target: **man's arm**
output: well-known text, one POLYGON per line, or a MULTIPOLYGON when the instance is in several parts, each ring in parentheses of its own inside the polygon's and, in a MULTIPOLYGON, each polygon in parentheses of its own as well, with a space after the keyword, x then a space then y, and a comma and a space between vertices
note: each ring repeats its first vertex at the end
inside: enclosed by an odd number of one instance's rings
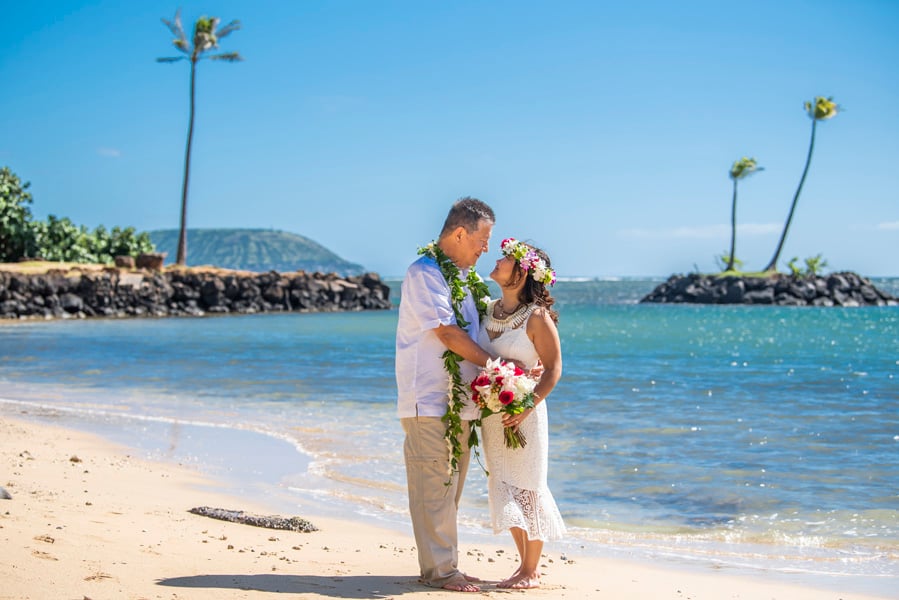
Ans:
MULTIPOLYGON (((440 325, 435 330, 436 335, 446 347, 467 360, 481 367, 486 366, 487 360, 498 358, 489 354, 470 338, 467 333, 456 325, 440 325)), ((537 365, 528 372, 529 376, 535 379, 540 379, 544 371, 544 366, 539 360, 537 365)), ((508 358, 503 361, 509 361, 521 368, 527 368, 521 360, 508 358)))
POLYGON ((438 338, 448 349, 463 357, 464 359, 481 367, 485 366, 487 361, 493 357, 479 346, 463 329, 454 324, 452 325, 440 325, 434 330, 438 338))

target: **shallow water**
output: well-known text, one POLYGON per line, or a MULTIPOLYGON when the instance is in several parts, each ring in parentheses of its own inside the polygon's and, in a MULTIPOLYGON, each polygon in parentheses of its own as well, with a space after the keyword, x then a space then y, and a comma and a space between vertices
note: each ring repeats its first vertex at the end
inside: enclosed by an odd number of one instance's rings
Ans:
MULTIPOLYGON (((564 548, 735 568, 846 577, 863 590, 893 590, 899 576, 899 308, 807 308, 640 305, 635 302, 658 282, 634 280, 561 282, 556 286, 564 360, 564 377, 549 400, 551 427, 550 485, 572 534, 564 548)), ((195 463, 230 480, 244 494, 267 494, 288 506, 364 514, 398 527, 406 527, 402 434, 394 413, 393 346, 396 311, 167 319, 0 323, 0 410, 84 427, 146 449, 151 455, 195 463)), ((461 516, 472 535, 487 534, 484 475, 473 465, 461 516)), ((899 280, 883 280, 877 285, 895 294, 899 280)))

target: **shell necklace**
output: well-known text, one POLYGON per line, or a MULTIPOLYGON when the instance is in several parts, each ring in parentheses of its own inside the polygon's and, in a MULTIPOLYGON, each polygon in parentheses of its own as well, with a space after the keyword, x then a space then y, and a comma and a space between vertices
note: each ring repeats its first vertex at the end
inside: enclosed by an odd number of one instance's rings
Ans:
MULTIPOLYGON (((533 304, 520 303, 516 309, 502 318, 495 317, 493 309, 487 312, 485 323, 485 327, 489 332, 498 334, 518 328, 527 320, 535 305, 533 304)), ((505 311, 502 310, 501 300, 497 300, 497 304, 500 309, 501 313, 505 315, 505 311)))

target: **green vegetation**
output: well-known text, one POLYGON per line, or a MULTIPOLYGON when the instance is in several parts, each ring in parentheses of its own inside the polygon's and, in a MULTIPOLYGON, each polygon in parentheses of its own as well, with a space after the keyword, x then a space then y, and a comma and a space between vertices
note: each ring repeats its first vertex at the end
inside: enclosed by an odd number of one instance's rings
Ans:
POLYGON ((827 266, 827 262, 820 253, 814 257, 809 257, 804 260, 806 267, 804 270, 797 266, 798 257, 794 257, 789 261, 788 266, 793 276, 816 276, 827 266))
MULTIPOLYGON (((797 265, 798 257, 793 257, 788 264, 791 275, 795 277, 803 277, 801 276, 813 277, 818 276, 828 264, 820 253, 814 257, 809 257, 804 259, 805 269, 797 265)), ((717 278, 732 277, 765 278, 772 276, 772 271, 762 271, 750 272, 740 270, 740 262, 738 259, 736 269, 725 269, 715 275, 717 278)), ((723 261, 727 259, 727 255, 725 253, 722 257, 718 257, 719 266, 724 266, 723 261)))
POLYGON ((743 265, 743 261, 735 258, 730 254, 725 251, 722 255, 715 257, 717 264, 722 269, 722 274, 727 273, 739 273, 743 265))
POLYGON ((773 256, 764 271, 775 271, 790 226, 803 185, 807 175, 814 150, 816 127, 818 121, 830 119, 838 114, 840 107, 833 102, 832 98, 819 97, 815 98, 813 102, 804 102, 804 109, 812 121, 810 142, 805 166, 796 191, 777 247, 773 256))
POLYGON ((86 226, 77 226, 69 219, 49 215, 47 221, 33 221, 29 206, 34 200, 27 190, 31 186, 29 182, 24 183, 6 166, 0 169, 0 262, 15 262, 27 257, 39 257, 45 260, 84 263, 112 263, 115 256, 134 256, 155 250, 147 232, 137 234, 133 227, 121 228, 115 227, 109 232, 101 225, 91 232, 86 226))
POLYGON ((734 269, 736 262, 742 264, 742 261, 738 261, 735 256, 736 234, 736 229, 737 189, 738 181, 747 177, 758 171, 763 170, 763 168, 759 167, 755 158, 744 157, 734 162, 729 172, 729 176, 733 181, 732 206, 732 216, 731 221, 732 229, 730 250, 729 254, 725 255, 726 263, 724 270, 729 271, 734 269))
MULTIPOLYGON (((101 225, 93 230, 74 224, 69 218, 50 215, 46 221, 33 221, 30 206, 34 200, 28 190, 30 183, 24 183, 6 166, 0 169, 0 262, 19 262, 26 258, 34 258, 63 263, 90 263, 109 264, 118 256, 132 256, 157 251, 173 254, 176 250, 181 232, 176 229, 137 233, 133 227, 107 229, 101 225)), ((345 260, 321 245, 301 235, 274 230, 254 229, 194 229, 189 231, 193 246, 191 266, 209 265, 222 268, 261 272, 269 271, 290 272, 301 270, 309 272, 336 273, 343 276, 363 274, 364 266, 345 260)))
POLYGON ((772 274, 769 272, 749 272, 737 270, 732 270, 728 271, 723 271, 713 276, 720 278, 729 277, 765 278, 768 277, 772 274))
POLYGON ((198 61, 204 58, 229 62, 234 62, 243 60, 237 52, 206 55, 211 49, 218 48, 218 40, 240 28, 240 21, 233 21, 218 29, 220 19, 216 17, 208 18, 204 16, 195 22, 192 43, 188 41, 181 23, 179 8, 172 22, 162 18, 163 22, 175 36, 172 44, 185 56, 157 58, 158 62, 169 63, 187 59, 190 63, 189 110, 188 131, 185 154, 179 237, 176 261, 178 265, 186 265, 187 230, 186 221, 191 154, 195 115, 196 68, 198 61))
POLYGON ((116 256, 129 256, 136 257, 140 254, 154 252, 154 247, 147 232, 136 233, 133 227, 121 228, 116 226, 109 232, 101 225, 91 232, 84 226, 77 226, 65 217, 60 219, 50 214, 46 222, 32 222, 39 257, 49 261, 106 264, 113 262, 116 256))
MULTIPOLYGON (((774 255, 761 273, 770 275, 777 272, 776 266, 783 248, 789 228, 793 219, 800 194, 809 169, 814 149, 817 122, 833 118, 841 109, 830 97, 826 98, 820 96, 804 103, 804 109, 812 121, 811 137, 805 165, 774 255)), ((731 222, 732 230, 730 252, 715 258, 722 268, 721 276, 743 275, 739 269, 743 264, 735 256, 736 234, 737 181, 763 169, 761 169, 754 158, 743 157, 733 163, 729 175, 733 181, 732 214, 731 222)), ((794 275, 803 273, 815 275, 828 264, 819 256, 806 259, 806 268, 804 272, 795 265, 799 258, 793 258, 788 265, 794 275)))
POLYGON ((31 194, 26 190, 31 186, 28 182, 24 183, 5 165, 0 171, 0 262, 7 262, 16 260, 27 255, 33 246, 33 235, 30 228, 31 214, 29 206, 33 200, 31 194))
MULTIPOLYGON (((334 272, 344 276, 360 274, 365 271, 363 266, 345 260, 319 244, 301 235, 276 230, 256 229, 190 229, 191 252, 188 264, 192 266, 209 265, 225 268, 261 272, 273 270, 283 272, 302 270, 309 272, 334 272)), ((179 230, 172 229, 149 232, 150 237, 160 252, 174 252, 178 244, 179 230)))

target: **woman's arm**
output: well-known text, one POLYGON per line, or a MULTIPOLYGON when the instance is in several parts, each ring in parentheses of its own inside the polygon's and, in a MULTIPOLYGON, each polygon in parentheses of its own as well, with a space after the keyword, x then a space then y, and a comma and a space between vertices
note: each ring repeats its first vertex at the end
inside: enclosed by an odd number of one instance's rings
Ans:
MULTIPOLYGON (((527 333, 535 347, 544 370, 538 381, 534 391, 534 398, 535 406, 549 395, 561 377, 562 371, 562 365, 561 346, 557 328, 547 311, 538 308, 530 317, 527 324, 527 333)), ((533 409, 527 409, 520 415, 514 415, 502 414, 503 426, 516 426, 531 413, 533 409)))
POLYGON ((561 378, 562 368, 561 344, 557 328, 547 311, 542 309, 537 309, 527 323, 527 332, 534 345, 544 369, 535 389, 535 403, 547 397, 561 378))

